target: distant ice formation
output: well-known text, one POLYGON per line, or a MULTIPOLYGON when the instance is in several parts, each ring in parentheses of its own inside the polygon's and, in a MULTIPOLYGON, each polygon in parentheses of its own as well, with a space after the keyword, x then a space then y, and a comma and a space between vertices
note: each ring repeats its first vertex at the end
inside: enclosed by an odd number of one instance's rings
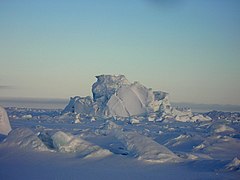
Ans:
POLYGON ((124 75, 99 75, 101 76, 96 76, 97 80, 92 86, 92 90, 93 98, 89 96, 85 97, 81 97, 77 96, 73 98, 71 97, 69 103, 63 111, 64 114, 70 112, 78 114, 83 114, 93 116, 121 117, 126 118, 126 117, 141 116, 147 116, 151 115, 150 119, 154 121, 156 119, 174 119, 178 121, 198 121, 211 120, 211 118, 200 115, 193 115, 190 109, 179 109, 172 107, 169 101, 168 93, 160 91, 154 91, 146 87, 138 82, 130 83, 124 75))

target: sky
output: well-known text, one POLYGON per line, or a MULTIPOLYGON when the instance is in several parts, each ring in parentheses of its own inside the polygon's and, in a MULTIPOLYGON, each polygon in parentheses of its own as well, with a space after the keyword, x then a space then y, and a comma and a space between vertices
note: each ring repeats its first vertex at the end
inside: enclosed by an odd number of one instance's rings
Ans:
POLYGON ((130 82, 137 81, 154 90, 160 90, 170 93, 170 101, 213 104, 227 104, 240 105, 240 0, 120 0, 93 0, 89 1, 77 0, 43 0, 39 1, 25 0, 0 0, 0 97, 65 98, 77 95, 82 96, 91 95, 91 86, 96 81, 95 76, 102 74, 124 74, 130 82))

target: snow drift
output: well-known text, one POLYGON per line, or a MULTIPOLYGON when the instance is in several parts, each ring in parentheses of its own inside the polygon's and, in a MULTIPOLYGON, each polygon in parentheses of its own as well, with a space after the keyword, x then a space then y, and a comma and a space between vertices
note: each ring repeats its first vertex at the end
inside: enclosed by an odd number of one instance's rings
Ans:
POLYGON ((111 121, 108 121, 108 127, 109 133, 113 134, 116 138, 124 144, 126 148, 129 152, 140 160, 151 163, 171 163, 180 162, 183 160, 180 158, 166 147, 145 136, 138 134, 140 133, 134 132, 124 132, 119 125, 117 125, 111 121))
POLYGON ((215 159, 224 160, 226 160, 233 157, 238 157, 239 155, 240 144, 240 140, 236 138, 233 138, 227 135, 223 135, 223 136, 216 134, 211 135, 213 136, 206 137, 204 141, 200 144, 194 148, 195 152, 204 152, 204 153, 209 155, 215 159))
POLYGON ((23 148, 28 150, 43 151, 51 151, 45 145, 38 137, 38 136, 33 133, 33 131, 27 128, 18 128, 13 130, 12 130, 4 141, 3 145, 6 146, 14 147, 18 147, 23 148))
POLYGON ((76 153, 78 156, 86 158, 103 158, 113 154, 108 150, 104 149, 98 146, 84 140, 79 137, 74 137, 73 135, 65 133, 61 131, 58 131, 52 136, 53 144, 56 150, 60 152, 67 153, 76 153))
POLYGON ((168 93, 160 91, 154 91, 151 89, 146 87, 138 82, 130 83, 124 75, 115 76, 111 75, 99 75, 101 76, 96 76, 97 80, 92 87, 93 98, 89 97, 81 97, 77 96, 73 98, 71 98, 69 103, 63 111, 64 114, 69 112, 78 114, 84 114, 94 116, 121 117, 126 117, 139 116, 151 114, 155 114, 154 117, 164 119, 174 119, 180 121, 194 121, 211 120, 211 118, 200 115, 193 115, 190 109, 179 109, 172 107, 169 101, 168 93))
POLYGON ((11 125, 10 127, 9 119, 7 113, 4 108, 0 106, 0 134, 7 135, 8 135, 8 134, 11 130, 11 125))

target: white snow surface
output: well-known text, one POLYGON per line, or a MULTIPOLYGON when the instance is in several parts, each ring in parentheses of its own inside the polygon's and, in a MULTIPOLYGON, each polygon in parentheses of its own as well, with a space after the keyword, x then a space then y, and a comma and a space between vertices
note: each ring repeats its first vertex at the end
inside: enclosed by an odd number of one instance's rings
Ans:
POLYGON ((210 113, 211 117, 215 117, 211 121, 183 122, 172 119, 168 119, 156 120, 161 118, 154 112, 140 116, 126 117, 108 117, 76 113, 66 113, 62 114, 62 110, 39 109, 25 108, 6 108, 13 129, 8 136, 0 136, 0 178, 5 180, 12 179, 85 179, 158 179, 239 179, 240 137, 240 126, 239 122, 240 113, 234 113, 234 115, 227 113, 210 113), (24 115, 32 115, 31 119, 24 118, 24 115), (79 123, 73 123, 78 119, 79 123))
POLYGON ((0 107, 0 134, 7 135, 11 130, 11 126, 9 120, 8 115, 5 109, 1 106, 0 107))

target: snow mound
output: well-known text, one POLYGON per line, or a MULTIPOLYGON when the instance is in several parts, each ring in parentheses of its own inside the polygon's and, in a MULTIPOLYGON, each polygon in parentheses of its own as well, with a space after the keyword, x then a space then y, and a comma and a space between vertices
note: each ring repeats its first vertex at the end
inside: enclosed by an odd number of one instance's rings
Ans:
POLYGON ((79 137, 74 137, 73 135, 65 133, 61 131, 57 131, 52 137, 53 143, 54 148, 58 150, 57 151, 65 153, 76 153, 78 156, 86 158, 103 158, 108 156, 112 154, 109 150, 103 149, 100 147, 84 140, 79 137))
POLYGON ((236 156, 230 163, 225 166, 225 169, 228 171, 240 171, 240 161, 236 156))
POLYGON ((186 159, 191 160, 210 160, 213 159, 209 156, 205 154, 197 153, 185 153, 186 159))
POLYGON ((197 152, 205 152, 203 153, 208 154, 212 157, 216 159, 223 160, 228 160, 233 158, 234 157, 239 157, 240 153, 239 151, 240 147, 240 140, 238 139, 227 136, 215 135, 208 137, 200 144, 193 149, 197 152))
POLYGON ((199 115, 194 115, 191 117, 191 121, 195 122, 196 121, 211 121, 212 119, 208 116, 204 116, 201 114, 197 114, 199 115))
POLYGON ((213 120, 209 117, 208 116, 204 116, 201 114, 194 115, 191 111, 191 109, 183 109, 175 108, 171 108, 171 110, 169 114, 168 115, 167 113, 168 117, 173 118, 178 121, 185 122, 189 122, 206 121, 210 121, 213 120))
POLYGON ((10 125, 8 116, 6 110, 2 107, 0 105, 0 134, 7 135, 8 135, 8 133, 12 130, 10 125))
POLYGON ((234 132, 236 131, 232 128, 224 124, 219 124, 221 125, 218 125, 214 131, 216 133, 229 132, 234 132))
POLYGON ((173 147, 177 146, 190 139, 192 137, 190 135, 186 135, 182 134, 177 137, 172 139, 163 145, 169 146, 172 146, 173 147))
POLYGON ((33 118, 31 114, 27 114, 29 115, 24 115, 20 118, 24 119, 29 120, 33 118))
POLYGON ((129 123, 132 124, 139 124, 140 122, 140 120, 135 118, 130 118, 129 123))
POLYGON ((18 128, 13 130, 12 130, 4 141, 3 144, 5 146, 14 146, 12 147, 18 146, 18 147, 30 150, 41 151, 49 151, 49 150, 45 145, 38 137, 38 136, 33 133, 34 132, 27 128, 18 128))
POLYGON ((112 122, 108 122, 111 124, 107 127, 109 127, 110 133, 111 133, 122 143, 123 143, 128 151, 140 160, 151 163, 170 163, 179 162, 183 160, 167 148, 165 146, 161 145, 150 138, 147 137, 139 134, 136 132, 125 132, 121 130, 121 127, 112 122))

